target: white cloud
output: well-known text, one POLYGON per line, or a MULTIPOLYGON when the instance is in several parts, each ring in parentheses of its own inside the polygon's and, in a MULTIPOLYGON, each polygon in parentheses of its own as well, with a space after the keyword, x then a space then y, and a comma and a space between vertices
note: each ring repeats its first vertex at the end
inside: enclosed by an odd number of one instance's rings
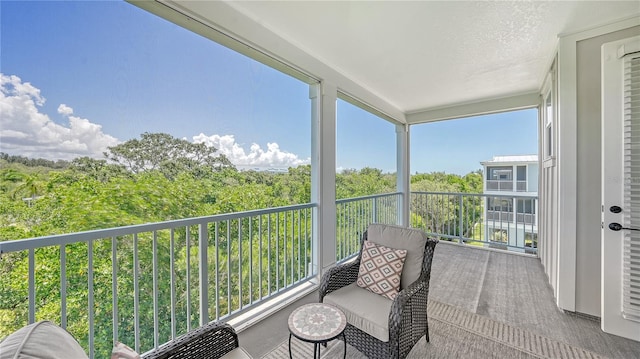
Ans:
POLYGON ((234 135, 225 135, 221 136, 216 134, 207 136, 202 133, 192 138, 195 143, 204 143, 209 146, 212 146, 218 149, 219 153, 224 154, 235 166, 268 167, 294 167, 310 163, 310 159, 301 159, 295 154, 280 150, 278 143, 267 143, 267 147, 266 151, 259 145, 255 143, 251 145, 248 154, 235 140, 234 135))
POLYGON ((97 158, 102 158, 107 147, 116 145, 120 142, 116 138, 104 133, 101 125, 92 123, 88 120, 73 115, 73 109, 65 104, 58 105, 58 113, 66 117, 70 123, 67 127, 51 121, 48 115, 40 112, 40 107, 44 105, 46 99, 40 94, 40 90, 16 76, 10 76, 0 73, 0 152, 4 152, 14 155, 55 160, 59 159, 70 160, 77 157, 86 156, 97 158))
POLYGON ((68 116, 73 114, 73 109, 64 104, 60 104, 57 111, 59 112, 57 113, 64 115, 64 116, 68 116))

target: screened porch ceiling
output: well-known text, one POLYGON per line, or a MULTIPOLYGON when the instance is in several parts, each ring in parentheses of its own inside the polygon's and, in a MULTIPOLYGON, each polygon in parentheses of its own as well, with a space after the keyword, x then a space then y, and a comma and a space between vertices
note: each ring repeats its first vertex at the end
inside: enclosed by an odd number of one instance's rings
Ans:
POLYGON ((553 60, 560 35, 591 29, 617 20, 640 16, 640 1, 338 1, 180 1, 160 0, 164 4, 241 41, 260 51, 292 64, 320 80, 327 80, 326 66, 337 74, 340 90, 371 105, 398 122, 417 123, 446 118, 441 109, 509 98, 504 107, 527 107, 535 99, 553 60))

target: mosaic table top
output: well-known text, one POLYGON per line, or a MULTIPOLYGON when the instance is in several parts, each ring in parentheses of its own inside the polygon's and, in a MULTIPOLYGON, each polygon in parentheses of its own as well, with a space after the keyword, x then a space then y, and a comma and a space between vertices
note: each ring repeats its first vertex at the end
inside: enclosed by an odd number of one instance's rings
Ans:
POLYGON ((347 321, 344 313, 338 308, 329 304, 319 303, 311 303, 302 306, 294 310, 289 317, 288 322, 290 332, 295 336, 303 340, 319 342, 333 339, 342 333, 346 327, 347 321))

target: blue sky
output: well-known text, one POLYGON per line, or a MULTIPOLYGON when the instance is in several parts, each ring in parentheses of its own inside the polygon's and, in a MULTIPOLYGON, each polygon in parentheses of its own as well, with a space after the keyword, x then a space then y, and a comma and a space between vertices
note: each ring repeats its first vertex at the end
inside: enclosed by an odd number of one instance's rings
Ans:
MULTIPOLYGON (((239 167, 285 167, 308 163, 310 155, 310 105, 308 85, 236 53, 124 2, 90 1, 40 2, 0 1, 0 71, 3 75, 0 103, 0 151, 17 155, 55 159, 69 159, 79 156, 100 157, 106 147, 137 137, 144 132, 166 132, 176 137, 213 144, 239 167)), ((536 110, 412 126, 411 172, 441 171, 463 174, 480 168, 479 161, 490 159, 494 155, 537 153, 536 110)), ((347 103, 338 101, 337 168, 375 167, 387 172, 395 171, 395 126, 347 103)))

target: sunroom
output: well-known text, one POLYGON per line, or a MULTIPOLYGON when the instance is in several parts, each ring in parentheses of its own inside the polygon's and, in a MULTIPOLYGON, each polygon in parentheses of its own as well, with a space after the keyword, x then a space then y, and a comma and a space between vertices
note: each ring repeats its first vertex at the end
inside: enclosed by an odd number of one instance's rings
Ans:
MULTIPOLYGON (((311 107, 311 203, 223 215, 0 243, 0 253, 28 252, 28 322, 39 320, 37 313, 37 251, 49 246, 60 259, 62 276, 66 270, 65 246, 80 242, 88 246, 87 268, 89 280, 86 298, 89 357, 99 357, 93 338, 106 332, 116 341, 132 337, 131 346, 143 353, 212 320, 230 321, 240 333, 240 344, 257 357, 273 355, 286 335, 286 314, 302 303, 317 301, 317 286, 322 274, 337 263, 350 260, 358 249, 358 237, 371 222, 412 226, 413 203, 430 203, 429 194, 411 192, 410 178, 411 129, 420 124, 537 107, 539 114, 537 240, 534 251, 522 244, 517 252, 465 246, 464 230, 430 233, 442 237, 434 261, 430 299, 548 338, 555 338, 600 356, 622 358, 640 355, 640 303, 636 284, 640 277, 637 253, 640 241, 629 228, 640 227, 634 215, 633 151, 623 155, 620 142, 633 149, 633 136, 623 137, 636 115, 624 106, 625 97, 635 101, 634 82, 624 93, 625 66, 640 50, 640 4, 636 1, 550 2, 442 2, 151 1, 128 1, 132 4, 309 84, 311 107), (396 152, 397 193, 336 201, 336 101, 346 101, 395 125, 396 152), (91 262, 106 259, 113 261, 113 273, 93 273, 91 262), (116 261, 123 246, 133 256, 131 268, 117 268, 116 261), (134 293, 120 293, 118 271, 127 272, 134 293), (111 317, 93 311, 105 293, 111 317), (134 308, 119 308, 117 296, 134 296, 134 308), (259 253, 276 248, 275 263, 263 263, 259 253), (138 261, 147 263, 149 283, 144 282, 138 261), (171 247, 170 254, 157 254, 160 241, 171 247), (159 281, 170 283, 171 293, 160 293, 159 281), (177 259, 173 257, 176 243, 187 243, 177 259), (575 342, 567 332, 581 332, 586 339, 575 342), (141 306, 144 301, 153 304, 151 313, 145 313, 141 306), (187 270, 177 275, 174 265, 187 270), (148 250, 139 255, 138 243, 148 250), (189 318, 186 323, 176 323, 179 317, 189 318), (176 305, 184 295, 186 306, 176 305), (218 262, 222 251, 227 262, 218 262), (231 251, 240 252, 234 260, 231 251)), ((67 281, 60 278, 61 326, 66 327, 66 313, 79 303, 66 303, 67 281)), ((420 342, 414 357, 431 352, 444 357, 453 355, 429 347, 437 344, 420 342)), ((476 200, 459 195, 447 200, 465 205, 476 200)), ((531 349, 528 354, 544 355, 531 349)))

